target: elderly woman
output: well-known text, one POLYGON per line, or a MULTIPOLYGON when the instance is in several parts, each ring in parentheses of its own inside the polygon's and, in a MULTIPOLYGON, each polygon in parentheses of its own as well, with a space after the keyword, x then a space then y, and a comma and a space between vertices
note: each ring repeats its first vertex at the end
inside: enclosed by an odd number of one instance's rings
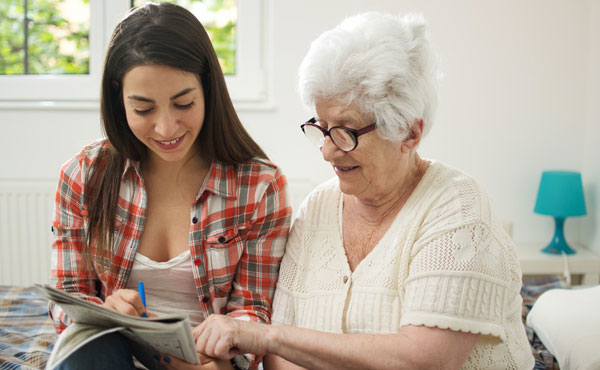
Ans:
POLYGON ((301 126, 308 139, 318 146, 337 176, 314 190, 305 200, 295 219, 282 263, 274 301, 273 326, 239 322, 224 316, 213 315, 195 330, 198 348, 204 353, 225 359, 244 352, 268 354, 264 368, 359 369, 533 369, 534 362, 521 320, 521 273, 514 245, 492 211, 489 197, 470 176, 440 162, 421 158, 417 151, 419 144, 432 127, 436 103, 437 63, 422 16, 410 15, 399 18, 384 14, 366 13, 349 18, 314 41, 300 68, 300 92, 304 101, 316 115, 301 126))

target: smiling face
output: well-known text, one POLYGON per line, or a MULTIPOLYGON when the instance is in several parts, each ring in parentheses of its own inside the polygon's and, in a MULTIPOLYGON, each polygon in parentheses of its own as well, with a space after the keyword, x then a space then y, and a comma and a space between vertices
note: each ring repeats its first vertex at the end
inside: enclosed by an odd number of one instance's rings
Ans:
POLYGON ((143 65, 134 67, 123 76, 123 97, 126 116, 128 124, 133 133, 149 150, 149 161, 157 163, 164 162, 183 163, 196 153, 194 144, 203 124, 205 112, 203 88, 196 74, 166 66, 152 65, 143 65))
MULTIPOLYGON (((405 142, 394 142, 382 139, 373 131, 359 137, 357 148, 349 152, 344 152, 335 146, 329 137, 326 138, 321 149, 323 158, 330 163, 339 179, 340 187, 343 193, 354 196, 366 202, 376 202, 400 191, 410 172, 410 151, 412 147, 405 142)), ((372 123, 371 117, 365 117, 357 108, 343 104, 333 98, 317 102, 316 108, 318 119, 318 124, 327 129, 336 126, 343 126, 355 129, 360 129, 372 123)))

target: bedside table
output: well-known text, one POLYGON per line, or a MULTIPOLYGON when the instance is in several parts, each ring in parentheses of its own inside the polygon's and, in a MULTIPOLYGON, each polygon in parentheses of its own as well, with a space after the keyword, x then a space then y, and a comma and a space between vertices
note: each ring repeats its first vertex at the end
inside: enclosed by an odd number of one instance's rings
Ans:
MULTIPOLYGON (((554 255, 545 253, 541 251, 545 245, 539 244, 522 244, 517 246, 517 252, 520 262, 523 276, 528 275, 562 275, 564 270, 564 257, 561 255, 554 255)), ((600 256, 580 245, 576 244, 570 245, 576 250, 576 254, 566 256, 569 271, 571 275, 582 275, 581 285, 598 285, 600 282, 600 256)))

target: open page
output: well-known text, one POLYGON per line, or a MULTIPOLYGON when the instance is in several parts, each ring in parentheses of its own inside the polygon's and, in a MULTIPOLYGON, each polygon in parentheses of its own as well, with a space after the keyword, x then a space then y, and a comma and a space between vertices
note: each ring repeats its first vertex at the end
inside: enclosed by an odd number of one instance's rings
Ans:
POLYGON ((158 352, 171 355, 191 363, 200 363, 192 335, 192 330, 188 315, 182 314, 174 314, 151 318, 144 318, 127 315, 103 307, 47 285, 36 284, 36 288, 46 297, 60 306, 75 324, 70 325, 61 335, 55 346, 51 359, 55 357, 59 362, 89 341, 111 332, 118 331, 137 344, 134 348, 139 351, 145 348, 153 354, 158 352))

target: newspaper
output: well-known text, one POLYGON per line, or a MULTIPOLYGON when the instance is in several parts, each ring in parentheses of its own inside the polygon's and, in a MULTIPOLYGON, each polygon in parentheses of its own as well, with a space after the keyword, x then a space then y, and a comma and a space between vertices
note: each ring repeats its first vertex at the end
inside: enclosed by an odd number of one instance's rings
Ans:
POLYGON ((82 346, 93 340, 109 333, 118 332, 130 340, 135 358, 150 370, 159 370, 164 368, 153 357, 158 352, 173 356, 194 364, 200 363, 192 334, 192 330, 188 315, 182 314, 173 314, 150 318, 144 318, 127 315, 111 310, 48 285, 34 284, 41 294, 61 307, 73 322, 62 332, 57 341, 47 363, 46 369, 51 370, 55 368, 64 360, 82 346))

